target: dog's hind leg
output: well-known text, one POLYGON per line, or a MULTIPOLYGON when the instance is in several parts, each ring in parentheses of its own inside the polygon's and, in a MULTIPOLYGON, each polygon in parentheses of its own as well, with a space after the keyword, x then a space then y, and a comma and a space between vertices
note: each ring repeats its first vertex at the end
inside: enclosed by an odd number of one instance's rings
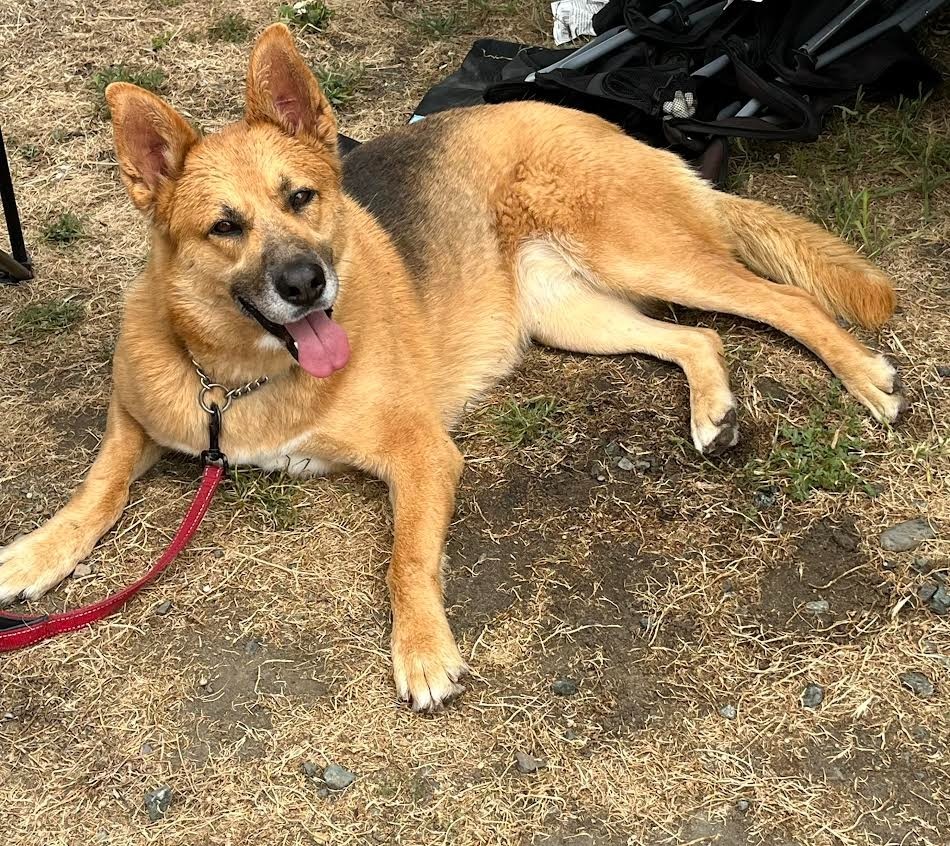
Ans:
POLYGON ((77 563, 89 555, 99 538, 116 522, 128 500, 130 482, 154 464, 160 454, 159 448, 114 397, 109 411, 105 435, 98 456, 84 482, 67 504, 40 528, 0 549, 0 606, 21 596, 33 600, 56 585, 72 571, 77 563))
POLYGON ((706 454, 718 453, 734 445, 738 438, 735 405, 724 360, 721 339, 713 330, 682 326, 649 318, 636 309, 633 304, 609 292, 595 289, 552 248, 541 243, 525 247, 520 258, 518 278, 524 329, 537 342, 560 349, 591 354, 641 353, 675 363, 683 369, 690 386, 692 439, 697 450, 706 454))

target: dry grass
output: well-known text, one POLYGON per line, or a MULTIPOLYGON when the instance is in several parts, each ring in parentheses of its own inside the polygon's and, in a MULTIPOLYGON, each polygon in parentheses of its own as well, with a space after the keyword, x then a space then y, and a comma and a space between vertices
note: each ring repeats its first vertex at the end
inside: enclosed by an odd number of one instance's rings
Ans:
MULTIPOLYGON (((104 625, 4 658, 0 667, 0 830, 10 846, 77 843, 267 844, 806 844, 810 846, 944 845, 950 826, 950 625, 917 600, 925 569, 947 578, 947 541, 937 540, 910 554, 884 554, 876 540, 882 527, 924 512, 945 539, 950 518, 947 384, 935 367, 950 364, 947 294, 950 193, 938 158, 922 170, 926 138, 948 138, 948 100, 935 97, 908 121, 888 105, 851 133, 841 126, 815 146, 756 148, 735 162, 739 190, 838 223, 833 187, 843 185, 842 203, 868 189, 873 228, 847 229, 899 281, 902 311, 874 342, 899 360, 915 411, 893 432, 829 403, 828 376, 813 359, 786 339, 733 319, 683 316, 723 330, 740 403, 743 439, 734 453, 714 463, 698 458, 687 445, 687 395, 681 373, 643 359, 589 359, 534 350, 518 377, 495 391, 459 434, 469 460, 448 552, 447 594, 452 622, 477 673, 459 705, 437 718, 417 718, 396 703, 390 682, 383 572, 390 538, 383 485, 357 477, 307 483, 249 473, 217 504, 192 550, 161 582, 104 625), (834 431, 853 416, 847 430, 862 483, 793 498, 785 466, 768 462, 785 429, 811 432, 819 457, 834 453, 834 431), (337 761, 360 776, 345 793, 324 797, 299 767, 337 761), (176 796, 164 821, 149 823, 143 793, 165 782, 176 796), (933 699, 917 700, 896 679, 905 670, 921 670, 937 683, 933 699), (545 769, 526 777, 513 767, 516 748, 547 760, 545 769), (798 698, 808 682, 825 686, 823 707, 802 709, 798 698), (565 675, 580 681, 576 697, 553 696, 550 683, 565 675), (776 405, 765 396, 764 377, 780 381, 790 398, 776 405), (860 537, 853 552, 832 540, 840 526, 860 537), (609 445, 636 466, 625 471, 608 460, 609 445), (822 597, 830 613, 810 616, 804 603, 822 597), (591 477, 594 460, 607 463, 603 482, 591 477)), ((256 31, 276 17, 278 2, 80 2, 0 4, 0 101, 16 104, 2 116, 38 281, 0 293, 0 539, 34 527, 62 503, 89 464, 102 428, 120 292, 144 262, 145 231, 118 183, 95 79, 109 68, 159 69, 163 93, 209 130, 239 115, 247 45, 240 42, 241 20, 256 31), (82 237, 68 244, 42 236, 66 209, 82 222, 82 237)), ((363 139, 402 122, 428 86, 458 64, 474 34, 488 33, 541 42, 546 3, 401 3, 336 0, 326 29, 303 36, 313 65, 360 67, 361 82, 343 108, 342 131, 363 139), (465 25, 434 33, 419 21, 453 18, 465 25)), ((93 574, 70 580, 38 607, 75 606, 129 582, 167 540, 196 485, 191 463, 170 459, 136 486, 127 514, 92 557, 93 574)))

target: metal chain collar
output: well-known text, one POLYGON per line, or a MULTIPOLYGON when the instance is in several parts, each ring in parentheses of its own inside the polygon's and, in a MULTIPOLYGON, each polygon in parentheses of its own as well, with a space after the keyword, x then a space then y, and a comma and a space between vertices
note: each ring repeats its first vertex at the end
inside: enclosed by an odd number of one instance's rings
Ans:
POLYGON ((230 389, 223 385, 212 381, 193 358, 192 363, 199 378, 202 386, 198 394, 198 402, 202 409, 209 414, 214 415, 217 408, 221 413, 227 411, 233 401, 249 394, 260 388, 269 381, 269 377, 263 376, 256 380, 237 388, 230 389), (215 390, 221 390, 224 394, 223 404, 218 408, 217 404, 209 402, 210 394, 215 390))

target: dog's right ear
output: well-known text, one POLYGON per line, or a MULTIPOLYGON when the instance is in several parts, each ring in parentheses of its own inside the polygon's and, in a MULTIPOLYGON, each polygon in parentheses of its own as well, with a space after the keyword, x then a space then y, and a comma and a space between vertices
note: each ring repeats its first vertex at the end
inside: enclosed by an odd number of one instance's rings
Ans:
POLYGON ((179 176, 187 152, 198 139, 198 134, 176 111, 154 94, 129 83, 116 82, 109 85, 105 92, 113 123, 115 149, 123 181, 134 205, 144 212, 152 210, 161 189, 179 176))

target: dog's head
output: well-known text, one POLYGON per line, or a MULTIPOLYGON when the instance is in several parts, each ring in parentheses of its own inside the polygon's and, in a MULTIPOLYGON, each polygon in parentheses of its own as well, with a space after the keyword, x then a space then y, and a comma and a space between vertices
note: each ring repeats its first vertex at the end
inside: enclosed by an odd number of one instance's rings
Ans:
POLYGON ((114 127, 116 152, 123 180, 134 204, 152 219, 154 258, 167 284, 171 315, 186 336, 216 336, 236 357, 293 355, 313 375, 324 378, 344 366, 350 353, 345 332, 330 316, 340 288, 334 262, 344 242, 340 224, 342 199, 336 125, 331 107, 284 25, 270 26, 254 47, 248 72, 244 121, 202 138, 174 109, 150 92, 126 83, 112 83, 106 92, 114 127))

